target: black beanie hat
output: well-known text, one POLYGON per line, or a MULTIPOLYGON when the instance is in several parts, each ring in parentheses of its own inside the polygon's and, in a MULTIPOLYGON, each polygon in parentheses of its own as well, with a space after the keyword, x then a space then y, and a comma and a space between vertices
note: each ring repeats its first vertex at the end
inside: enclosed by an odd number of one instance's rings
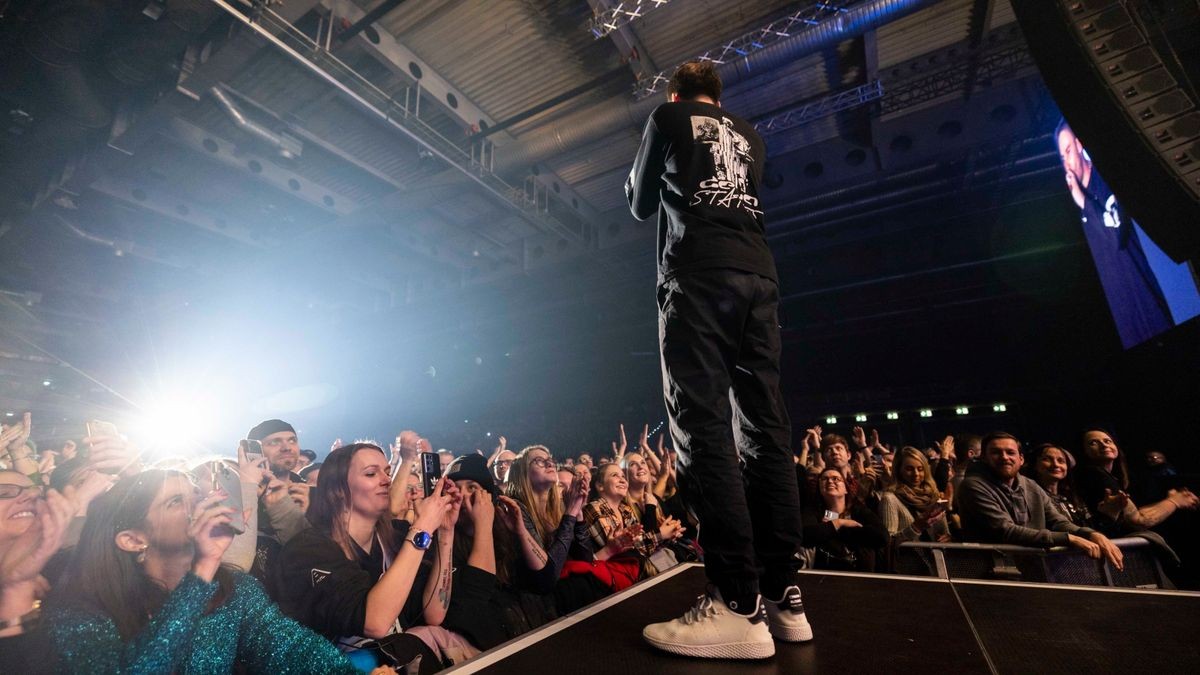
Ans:
POLYGON ((250 440, 256 440, 260 441, 267 436, 278 432, 289 431, 295 434, 295 429, 288 423, 278 419, 270 419, 262 422, 252 428, 247 434, 246 438, 250 440))
POLYGON ((495 497, 498 492, 493 478, 487 469, 485 458, 477 454, 467 454, 454 460, 447 468, 447 479, 453 481, 471 479, 486 489, 495 497))

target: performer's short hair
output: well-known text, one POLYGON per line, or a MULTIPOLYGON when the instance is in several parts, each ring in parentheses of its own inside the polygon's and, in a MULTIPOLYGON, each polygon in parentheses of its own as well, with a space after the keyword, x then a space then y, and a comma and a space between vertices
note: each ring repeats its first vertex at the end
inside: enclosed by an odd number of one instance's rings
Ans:
POLYGON ((681 99, 688 100, 694 99, 700 96, 707 96, 715 102, 720 100, 722 89, 722 83, 714 63, 710 61, 693 60, 683 64, 676 69, 668 84, 668 94, 677 94, 681 99))

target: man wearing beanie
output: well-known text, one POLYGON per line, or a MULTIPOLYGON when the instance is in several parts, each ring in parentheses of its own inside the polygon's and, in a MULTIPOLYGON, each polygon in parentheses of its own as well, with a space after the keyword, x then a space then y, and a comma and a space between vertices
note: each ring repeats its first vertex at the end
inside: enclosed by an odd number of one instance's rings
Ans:
POLYGON ((259 510, 258 529, 255 558, 250 573, 270 588, 271 571, 275 564, 278 553, 291 538, 309 526, 304 513, 288 492, 294 487, 307 486, 302 478, 293 471, 299 460, 300 448, 294 426, 277 418, 261 422, 247 432, 247 439, 259 441, 273 476, 266 486, 260 486, 258 505, 259 510))
POLYGON ((265 456, 268 460, 272 472, 281 479, 287 478, 292 482, 304 482, 294 473, 300 460, 300 447, 294 426, 277 418, 261 422, 248 432, 246 439, 260 441, 265 456))

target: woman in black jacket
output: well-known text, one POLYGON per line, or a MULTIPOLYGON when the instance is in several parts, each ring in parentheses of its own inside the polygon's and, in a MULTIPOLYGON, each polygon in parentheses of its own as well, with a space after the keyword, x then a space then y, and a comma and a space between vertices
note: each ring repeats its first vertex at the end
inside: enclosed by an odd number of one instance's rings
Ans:
MULTIPOLYGON (((312 491, 307 515, 312 527, 295 536, 280 553, 275 599, 288 614, 340 644, 348 652, 378 642, 413 655, 424 651, 404 633, 415 632, 429 648, 446 656, 448 647, 440 636, 409 630, 414 626, 440 626, 450 605, 454 526, 462 500, 454 484, 441 478, 431 495, 418 502, 413 523, 391 519, 389 462, 380 447, 367 443, 356 443, 333 450, 323 464, 321 481, 312 491), (428 571, 422 569, 427 553, 433 564, 428 571)), ((466 645, 471 656, 478 651, 466 645)), ((398 658, 402 665, 412 659, 398 658)))
POLYGON ((819 569, 875 571, 876 552, 888 543, 888 532, 876 514, 866 507, 848 499, 844 475, 837 468, 827 468, 818 475, 818 486, 821 502, 806 509, 803 520, 803 544, 814 552, 813 567, 819 569))

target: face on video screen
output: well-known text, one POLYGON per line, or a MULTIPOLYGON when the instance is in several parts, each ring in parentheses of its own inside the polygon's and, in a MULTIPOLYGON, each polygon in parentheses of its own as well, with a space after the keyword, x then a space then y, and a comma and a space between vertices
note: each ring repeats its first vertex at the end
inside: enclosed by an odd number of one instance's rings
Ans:
POLYGON ((1167 256, 1147 234, 1122 208, 1118 198, 1101 177, 1084 145, 1064 119, 1055 131, 1055 140, 1062 166, 1065 185, 1080 214, 1081 225, 1123 346, 1130 348, 1200 314, 1200 293, 1195 272, 1189 265, 1177 263, 1167 256))

